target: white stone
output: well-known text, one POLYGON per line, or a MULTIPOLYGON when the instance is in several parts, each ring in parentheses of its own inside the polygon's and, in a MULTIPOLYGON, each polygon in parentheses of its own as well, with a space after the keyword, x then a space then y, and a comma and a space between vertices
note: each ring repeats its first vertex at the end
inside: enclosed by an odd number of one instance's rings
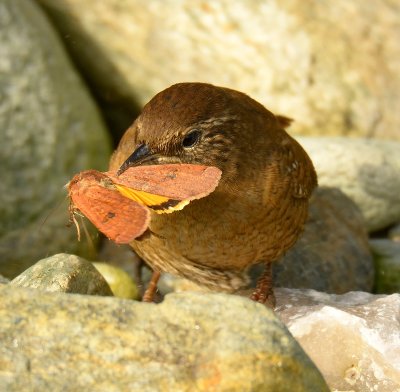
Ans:
POLYGON ((317 171, 319 184, 339 188, 359 206, 366 220, 367 228, 371 231, 383 228, 400 220, 400 142, 360 138, 354 139, 336 137, 316 138, 304 137, 298 139, 312 159, 317 171))
POLYGON ((382 392, 389 392, 400 391, 400 295, 376 295, 360 292, 352 292, 342 295, 330 295, 310 290, 276 289, 277 305, 276 312, 323 374, 328 384, 333 391, 382 392))

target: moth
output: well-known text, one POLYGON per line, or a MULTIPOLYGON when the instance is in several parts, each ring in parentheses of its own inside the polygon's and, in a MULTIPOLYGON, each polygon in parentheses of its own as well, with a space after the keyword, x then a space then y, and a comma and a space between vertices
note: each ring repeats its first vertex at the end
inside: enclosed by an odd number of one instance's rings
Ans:
POLYGON ((70 215, 77 227, 79 237, 79 227, 75 219, 75 214, 79 211, 84 215, 107 237, 118 244, 126 244, 141 236, 147 230, 151 217, 151 211, 158 214, 171 213, 182 209, 193 200, 205 197, 215 190, 221 177, 221 171, 215 167, 186 164, 168 164, 164 165, 139 166, 129 168, 118 176, 116 172, 101 172, 94 170, 89 170, 77 173, 67 185, 70 201, 70 215))

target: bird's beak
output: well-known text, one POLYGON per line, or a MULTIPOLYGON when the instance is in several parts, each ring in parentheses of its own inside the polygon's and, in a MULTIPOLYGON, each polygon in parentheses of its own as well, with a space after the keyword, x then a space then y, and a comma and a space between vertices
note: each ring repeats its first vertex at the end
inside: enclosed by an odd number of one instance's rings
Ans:
POLYGON ((158 156, 152 152, 146 144, 142 143, 135 150, 126 160, 121 166, 117 172, 117 176, 121 174, 130 167, 137 166, 145 163, 147 164, 156 163, 158 156))

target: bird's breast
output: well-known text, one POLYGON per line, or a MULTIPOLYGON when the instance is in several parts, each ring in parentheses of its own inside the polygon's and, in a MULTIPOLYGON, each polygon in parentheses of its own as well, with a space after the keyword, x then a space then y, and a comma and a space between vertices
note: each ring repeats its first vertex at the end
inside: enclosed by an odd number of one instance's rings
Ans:
POLYGON ((285 218, 277 219, 276 212, 283 214, 273 206, 265 205, 259 200, 216 192, 205 198, 191 202, 184 210, 173 213, 161 215, 153 214, 150 226, 150 235, 132 244, 135 250, 151 265, 168 272, 181 274, 179 268, 189 264, 211 269, 226 270, 242 270, 250 265, 266 259, 273 259, 279 256, 288 243, 292 244, 292 238, 284 239, 286 235, 285 218))

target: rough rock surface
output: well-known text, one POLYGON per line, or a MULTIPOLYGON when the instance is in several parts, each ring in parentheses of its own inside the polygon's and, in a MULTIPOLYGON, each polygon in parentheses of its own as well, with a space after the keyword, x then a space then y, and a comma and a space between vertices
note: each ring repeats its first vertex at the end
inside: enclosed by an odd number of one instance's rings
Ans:
POLYGON ((371 231, 384 228, 400 220, 400 142, 367 139, 329 138, 309 138, 305 137, 298 139, 312 159, 318 174, 319 184, 339 188, 359 206, 366 220, 367 228, 371 231))
POLYGON ((37 289, 52 292, 61 292, 79 294, 112 296, 113 294, 108 284, 104 278, 93 265, 92 263, 74 255, 64 254, 58 254, 39 261, 10 282, 10 285, 14 286, 37 289))
POLYGON ((376 272, 375 287, 374 291, 378 293, 400 293, 400 243, 386 239, 375 239, 370 241, 370 245, 374 255, 376 272))
POLYGON ((1 141, 0 148, 0 213, 1 217, 0 234, 0 272, 8 277, 14 277, 42 257, 62 251, 87 254, 87 241, 77 242, 75 230, 65 227, 68 222, 68 204, 59 205, 66 197, 64 186, 75 173, 85 168, 105 168, 109 154, 109 142, 99 115, 86 89, 71 65, 56 34, 40 8, 31 0, 5 0, 0 2, 0 137, 1 141))
POLYGON ((392 392, 400 390, 400 294, 395 294, 388 296, 376 295, 360 292, 353 292, 342 295, 330 295, 310 290, 299 290, 279 289, 276 293, 278 306, 276 312, 321 371, 332 391, 383 392, 392 392))
POLYGON ((400 138, 399 132, 400 50, 398 39, 400 32, 399 3, 394 0, 370 0, 367 6, 355 0, 321 1, 317 0, 309 1, 306 8, 302 0, 271 0, 267 2, 252 0, 233 2, 229 0, 192 2, 170 0, 150 2, 146 0, 119 1, 73 0, 39 0, 52 17, 70 49, 97 91, 103 91, 114 100, 138 101, 141 106, 159 91, 176 82, 189 81, 204 81, 237 89, 246 92, 275 112, 286 114, 296 119, 292 130, 300 133, 381 136, 400 138))
POLYGON ((61 293, 48 293, 8 286, 0 287, 0 384, 7 391, 37 390, 42 391, 70 391, 74 390, 129 391, 237 391, 322 392, 328 389, 321 375, 283 325, 270 310, 247 299, 221 294, 201 294, 189 293, 168 295, 162 304, 146 304, 116 298, 73 295, 61 293))

